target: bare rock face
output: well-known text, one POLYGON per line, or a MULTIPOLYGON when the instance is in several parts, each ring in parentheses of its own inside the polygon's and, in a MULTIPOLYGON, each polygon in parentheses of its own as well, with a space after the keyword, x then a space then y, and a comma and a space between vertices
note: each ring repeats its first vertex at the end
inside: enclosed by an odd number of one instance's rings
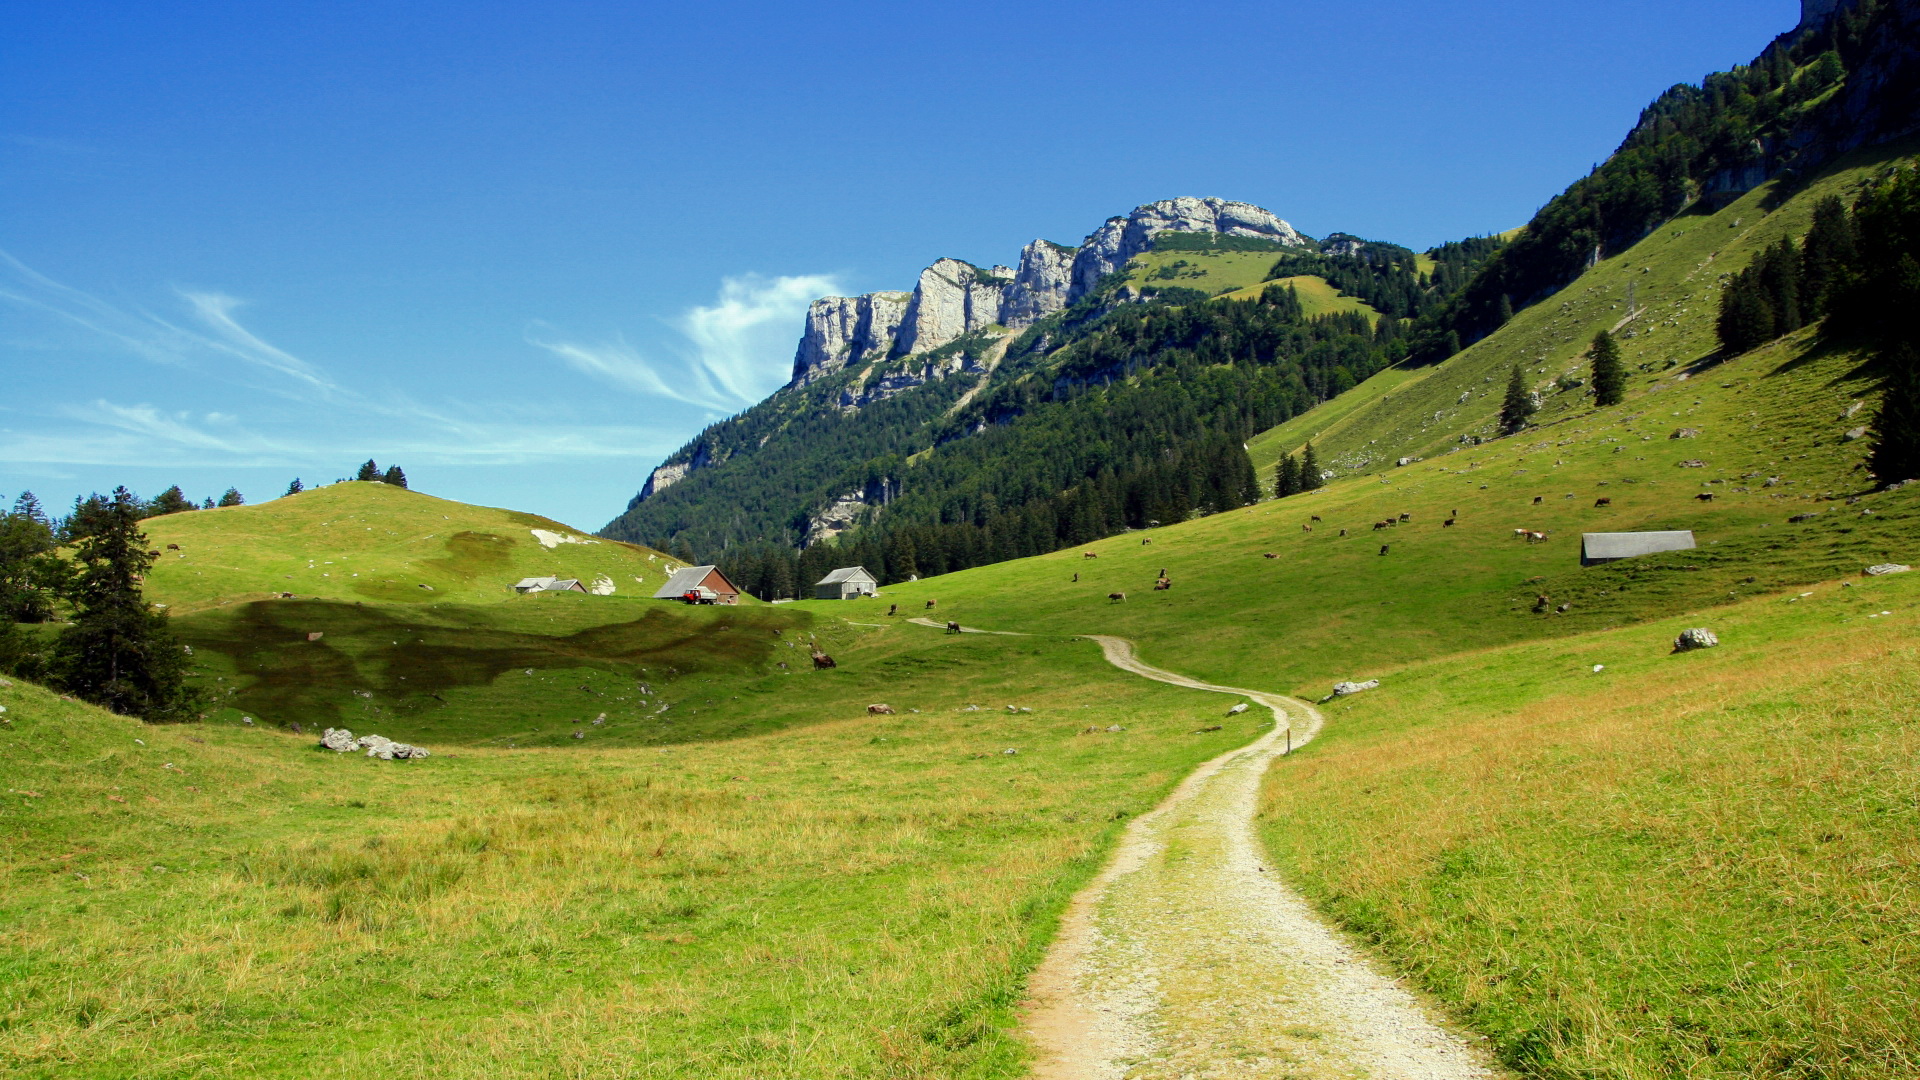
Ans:
POLYGON ((326 728, 320 741, 320 747, 339 753, 346 753, 365 750, 366 756, 383 760, 399 760, 422 759, 430 756, 430 752, 425 748, 397 742, 380 735, 371 735, 355 738, 349 729, 326 728))
POLYGON ((942 258, 923 271, 910 302, 895 349, 899 354, 913 354, 928 351, 949 343, 967 333, 999 322, 1002 303, 1007 287, 1013 283, 1014 271, 999 265, 987 271, 958 259, 942 258))
POLYGON ((1150 249, 1154 236, 1166 231, 1211 233, 1268 239, 1290 246, 1308 246, 1308 240, 1288 223, 1263 208, 1247 203, 1215 198, 1180 197, 1139 206, 1129 216, 1112 218, 1087 238, 1074 261, 1069 303, 1092 290, 1101 277, 1121 269, 1132 257, 1150 249))
POLYGON ((1342 697, 1376 688, 1381 684, 1377 678, 1362 682, 1346 681, 1336 683, 1333 688, 1333 696, 1342 697))
POLYGON ((636 500, 641 501, 651 497, 682 479, 691 472, 711 464, 711 456, 705 442, 697 445, 689 461, 663 464, 651 472, 636 500))
POLYGON ((1683 652, 1716 647, 1720 644, 1716 634, 1708 628, 1691 628, 1684 631, 1675 639, 1673 652, 1683 652))
POLYGON ((1005 290, 999 321, 1010 328, 1021 328, 1065 306, 1072 279, 1073 260, 1078 250, 1037 238, 1024 248, 1014 280, 1005 290))
POLYGON ((792 385, 801 386, 842 369, 891 354, 913 297, 909 293, 879 292, 855 297, 829 297, 816 300, 809 308, 806 325, 794 362, 792 385))

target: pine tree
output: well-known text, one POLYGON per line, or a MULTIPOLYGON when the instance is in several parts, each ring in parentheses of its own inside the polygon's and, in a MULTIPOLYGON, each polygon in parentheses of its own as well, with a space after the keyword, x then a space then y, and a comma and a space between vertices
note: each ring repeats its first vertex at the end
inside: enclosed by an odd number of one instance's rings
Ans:
POLYGON ((404 489, 408 486, 406 476, 399 465, 391 465, 381 478, 384 483, 404 489))
POLYGON ((1716 333, 1724 351, 1730 354, 1741 354, 1757 347, 1774 338, 1775 314, 1759 283, 1757 276, 1750 267, 1731 278, 1722 294, 1716 325, 1716 333))
POLYGON ((1303 449, 1298 478, 1300 491, 1310 491, 1320 489, 1325 483, 1313 444, 1309 441, 1303 449))
POLYGON ((70 564, 54 553, 57 546, 54 531, 33 495, 28 491, 20 496, 11 512, 0 514, 0 628, 10 628, 14 622, 45 622, 54 616, 53 602, 67 584, 70 564))
POLYGON ((61 523, 59 534, 63 543, 75 543, 101 529, 108 519, 109 501, 97 492, 84 497, 76 496, 73 507, 61 523))
POLYGON ((1515 313, 1510 295, 1502 294, 1499 299, 1498 320, 1499 324, 1503 325, 1511 321, 1515 313))
POLYGON ((1510 435, 1516 433, 1525 427, 1536 408, 1520 367, 1516 364, 1512 368, 1500 415, 1500 423, 1503 433, 1510 435))
POLYGON ((354 479, 358 481, 368 481, 377 482, 382 479, 382 474, 374 460, 368 459, 358 470, 354 479))
POLYGON ((1604 329, 1596 334, 1591 347, 1593 384, 1597 407, 1606 407, 1619 404, 1625 399, 1626 373, 1618 344, 1610 332, 1604 329))
POLYGON ((1882 354, 1881 364, 1886 368, 1884 396, 1874 423, 1868 468, 1882 485, 1920 478, 1920 352, 1910 340, 1898 340, 1882 354))
POLYGON ((187 719, 195 700, 185 683, 187 665, 185 653, 170 631, 166 615, 151 608, 141 595, 141 583, 154 558, 146 551, 147 537, 139 530, 139 502, 125 487, 116 489, 100 528, 81 541, 76 557, 81 569, 73 592, 77 611, 72 624, 60 634, 54 648, 53 667, 60 686, 80 697, 118 713, 140 717, 151 722, 187 719))
POLYGON ((304 486, 301 480, 296 477, 290 484, 285 494, 287 496, 298 494, 304 490, 304 486))
POLYGON ((1817 318, 1826 314, 1829 297, 1840 285, 1841 277, 1856 258, 1857 247, 1853 222, 1843 202, 1836 196, 1830 196, 1815 205, 1812 225, 1803 243, 1802 266, 1803 305, 1809 317, 1817 318))
POLYGON ((194 502, 186 498, 180 486, 175 485, 168 488, 155 498, 146 507, 142 517, 160 516, 198 509, 194 502))
POLYGON ((231 487, 219 498, 217 505, 221 507, 231 507, 244 505, 244 497, 235 488, 231 487))
POLYGON ((1276 483, 1275 492, 1277 497, 1284 498, 1297 494, 1301 491, 1299 462, 1290 455, 1285 455, 1279 461, 1276 470, 1276 483))

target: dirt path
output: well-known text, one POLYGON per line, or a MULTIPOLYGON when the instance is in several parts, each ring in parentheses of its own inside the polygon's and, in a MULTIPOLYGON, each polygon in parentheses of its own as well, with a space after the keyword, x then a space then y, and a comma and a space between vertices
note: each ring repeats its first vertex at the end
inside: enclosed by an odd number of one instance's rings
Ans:
POLYGON ((1032 980, 1026 1030, 1040 1057, 1033 1075, 1041 1080, 1182 1080, 1221 1077, 1356 1077, 1437 1080, 1494 1076, 1462 1039, 1436 1025, 1413 995, 1379 972, 1331 930, 1267 865, 1253 826, 1260 780, 1276 755, 1312 740, 1323 720, 1313 706, 1285 696, 1206 683, 1144 664, 1126 639, 1094 635, 1109 661, 1128 672, 1176 685, 1241 696, 1273 710, 1276 727, 1252 744, 1202 765, 1159 807, 1131 823, 1110 865, 1071 902, 1058 938, 1032 980))
MULTIPOLYGON (((962 626, 959 630, 963 633, 982 634, 992 634, 1006 636, 1030 636, 1019 632, 997 631, 962 626)), ((914 617, 907 620, 912 623, 943 630, 947 628, 947 623, 923 617, 914 617)))

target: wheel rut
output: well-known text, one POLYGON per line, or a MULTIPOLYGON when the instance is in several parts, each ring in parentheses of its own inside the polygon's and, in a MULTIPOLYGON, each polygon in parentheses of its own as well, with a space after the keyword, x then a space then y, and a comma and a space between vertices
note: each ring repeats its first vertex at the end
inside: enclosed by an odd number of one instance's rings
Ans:
POLYGON ((1056 941, 1031 980, 1024 1033, 1036 1051, 1037 1080, 1197 1080, 1201 1078, 1377 1078, 1381 1080, 1464 1080, 1498 1075, 1464 1039, 1440 1025, 1413 994, 1337 934, 1269 865, 1253 828, 1261 779, 1274 758, 1313 740, 1324 720, 1312 705, 1284 695, 1207 683, 1145 664, 1125 638, 1091 636, 1114 666, 1156 681, 1247 698, 1273 711, 1276 725, 1254 743, 1202 764, 1161 804, 1129 825, 1108 867, 1071 901, 1056 941))

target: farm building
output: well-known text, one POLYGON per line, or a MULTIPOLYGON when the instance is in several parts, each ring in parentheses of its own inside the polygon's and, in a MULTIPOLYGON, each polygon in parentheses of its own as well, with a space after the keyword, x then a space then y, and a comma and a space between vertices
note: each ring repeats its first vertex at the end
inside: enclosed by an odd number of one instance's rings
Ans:
POLYGON ((1662 552, 1694 549, 1696 545, 1693 532, 1689 530, 1583 534, 1582 565, 1587 566, 1610 562, 1620 559, 1662 552))
POLYGON ((525 578, 511 586, 517 593, 526 594, 569 591, 585 593, 589 591, 578 579, 563 579, 549 576, 525 578))
POLYGON ((736 604, 741 591, 713 565, 682 568, 675 572, 655 594, 653 598, 668 599, 687 599, 690 594, 697 596, 700 603, 736 604))
POLYGON ((878 583, 876 579, 861 566, 853 566, 834 570, 815 585, 816 599, 843 599, 875 595, 878 583))

